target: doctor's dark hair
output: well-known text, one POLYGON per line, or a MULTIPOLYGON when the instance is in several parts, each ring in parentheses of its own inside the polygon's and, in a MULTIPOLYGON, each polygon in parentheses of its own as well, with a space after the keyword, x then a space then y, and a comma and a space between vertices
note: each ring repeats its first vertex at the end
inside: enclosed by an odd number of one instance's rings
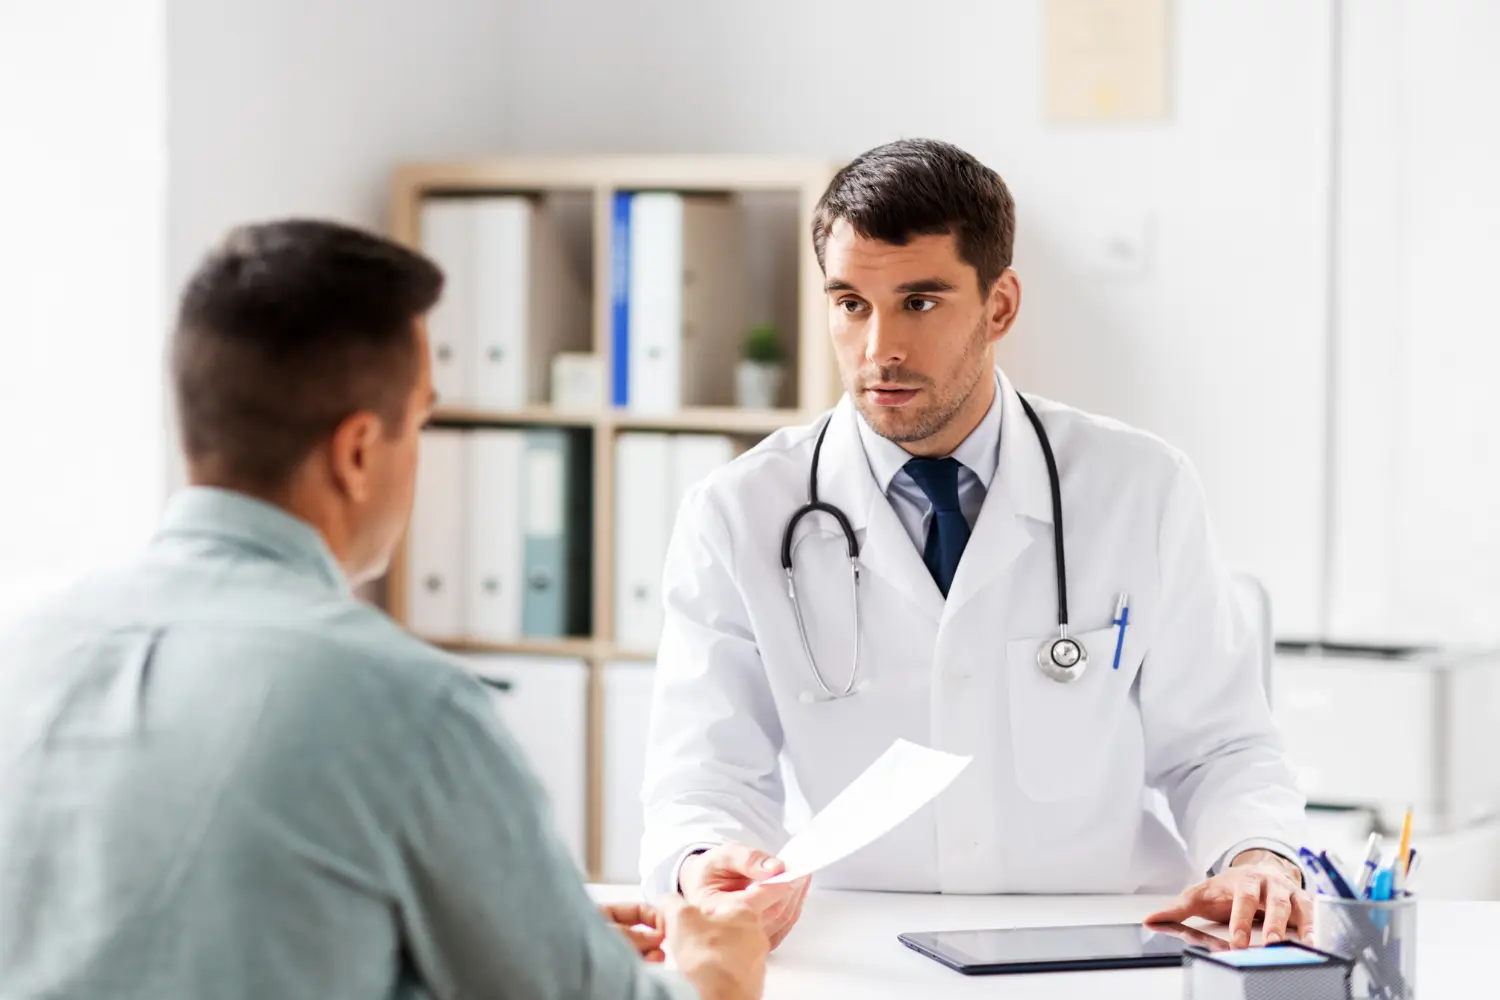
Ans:
POLYGON ((332 222, 287 220, 236 228, 206 256, 184 287, 171 346, 171 370, 181 442, 196 479, 271 494, 283 488, 313 449, 350 415, 364 410, 378 414, 393 438, 399 432, 419 368, 416 320, 435 306, 443 286, 442 272, 428 258, 380 237, 332 222))
POLYGON ((903 246, 916 236, 954 234, 961 258, 976 270, 981 292, 986 292, 1011 263, 1015 230, 1015 212, 1012 197, 999 175, 970 154, 949 143, 926 139, 904 139, 871 149, 837 172, 815 209, 811 232, 819 265, 827 272, 824 260, 827 237, 835 221, 843 219, 862 237, 903 246))

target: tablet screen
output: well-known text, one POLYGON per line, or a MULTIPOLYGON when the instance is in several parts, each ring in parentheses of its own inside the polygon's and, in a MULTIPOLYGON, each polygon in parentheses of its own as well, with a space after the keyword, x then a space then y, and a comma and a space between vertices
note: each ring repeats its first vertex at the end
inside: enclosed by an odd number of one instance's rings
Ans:
POLYGON ((1150 928, 1138 925, 1095 925, 1091 926, 955 931, 901 935, 902 942, 955 968, 997 969, 1010 966, 1033 967, 1111 964, 1177 964, 1188 943, 1228 948, 1224 943, 1187 928, 1150 928))

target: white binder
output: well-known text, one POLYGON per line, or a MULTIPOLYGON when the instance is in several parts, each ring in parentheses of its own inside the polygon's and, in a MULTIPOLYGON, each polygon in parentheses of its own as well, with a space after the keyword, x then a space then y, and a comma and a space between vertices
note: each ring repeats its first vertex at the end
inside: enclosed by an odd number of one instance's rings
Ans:
POLYGON ((671 412, 687 406, 733 404, 733 369, 748 322, 748 293, 743 214, 737 201, 719 196, 685 196, 673 193, 640 193, 631 204, 628 296, 629 328, 629 409, 644 412, 671 412))
POLYGON ((628 304, 629 314, 629 409, 645 412, 672 412, 682 406, 681 365, 682 351, 683 196, 666 193, 643 193, 635 196, 631 207, 628 304))
POLYGON ((601 875, 606 882, 634 883, 639 880, 639 862, 644 826, 641 792, 645 775, 646 751, 655 667, 651 664, 636 662, 608 663, 604 669, 604 753, 601 875))
POLYGON ((669 510, 672 473, 670 436, 664 434, 624 433, 616 441, 615 512, 616 561, 614 610, 616 643, 624 649, 653 652, 660 635, 663 619, 661 582, 672 514, 669 510))
POLYGON ((529 311, 527 280, 530 267, 528 248, 533 208, 529 199, 518 197, 473 199, 472 206, 475 237, 474 282, 468 293, 472 296, 474 321, 471 357, 468 362, 474 374, 473 401, 479 407, 504 410, 519 409, 527 402, 527 319, 529 311))
POLYGON ((548 797, 554 825, 582 873, 586 871, 587 817, 587 758, 588 668, 582 661, 568 658, 469 655, 464 658, 468 665, 490 688, 491 700, 505 728, 517 742, 548 797))
POLYGON ((468 637, 485 642, 510 642, 521 638, 522 599, 524 584, 520 501, 523 481, 521 476, 524 433, 516 430, 489 430, 472 432, 468 448, 467 548, 468 562, 464 598, 468 637))
POLYGON ((475 257, 472 287, 462 294, 471 296, 474 333, 472 341, 473 403, 482 408, 507 411, 545 402, 549 395, 551 359, 560 352, 588 350, 591 337, 588 294, 568 255, 553 212, 545 202, 519 196, 472 198, 475 257))
POLYGON ((428 430, 422 435, 413 510, 407 545, 407 571, 405 575, 407 626, 416 634, 428 639, 451 640, 463 638, 464 520, 466 485, 465 467, 466 437, 457 430, 428 430))
POLYGON ((471 402, 472 302, 468 291, 473 285, 474 235, 470 205, 466 199, 426 199, 421 206, 420 239, 422 249, 445 273, 445 286, 441 299, 429 315, 427 324, 432 360, 432 378, 441 406, 467 405, 471 402))

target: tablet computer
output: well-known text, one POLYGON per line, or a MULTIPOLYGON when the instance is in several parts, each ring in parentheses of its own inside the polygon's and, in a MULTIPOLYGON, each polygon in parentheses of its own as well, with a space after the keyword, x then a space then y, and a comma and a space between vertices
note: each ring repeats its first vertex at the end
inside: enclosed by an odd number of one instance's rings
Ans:
POLYGON ((1148 926, 1127 924, 906 933, 897 938, 908 947, 966 975, 1007 974, 1181 966, 1186 945, 1195 944, 1215 950, 1227 950, 1226 942, 1182 925, 1148 926))

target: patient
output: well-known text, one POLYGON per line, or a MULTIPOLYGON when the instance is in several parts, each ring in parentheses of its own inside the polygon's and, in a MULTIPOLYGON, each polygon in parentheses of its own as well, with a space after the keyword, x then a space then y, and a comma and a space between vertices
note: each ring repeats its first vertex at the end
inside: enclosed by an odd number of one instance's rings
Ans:
POLYGON ((292 221, 238 229, 203 262, 185 289, 171 351, 177 418, 193 486, 171 500, 158 535, 134 563, 93 578, 0 635, 0 997, 317 997, 323 1000, 409 996, 528 998, 759 997, 768 942, 747 909, 706 913, 680 904, 595 911, 550 825, 536 781, 494 716, 484 691, 455 661, 409 637, 350 590, 383 572, 410 510, 420 430, 433 405, 424 317, 438 299, 443 277, 427 259, 376 237, 332 224, 292 221), (680 972, 659 965, 665 940, 680 972))

